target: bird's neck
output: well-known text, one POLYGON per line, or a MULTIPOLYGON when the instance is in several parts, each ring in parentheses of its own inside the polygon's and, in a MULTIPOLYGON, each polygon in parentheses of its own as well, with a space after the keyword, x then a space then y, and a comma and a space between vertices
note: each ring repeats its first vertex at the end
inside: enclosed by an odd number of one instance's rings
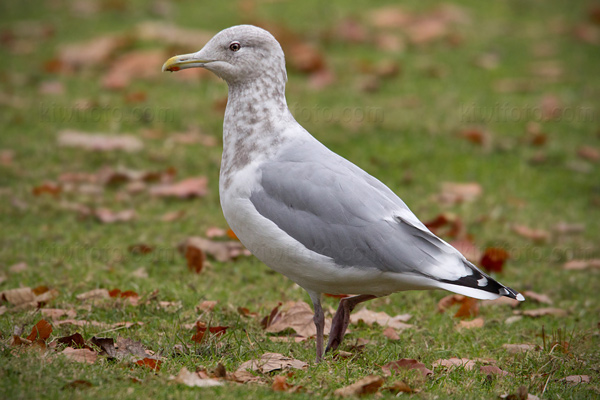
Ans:
POLYGON ((282 138, 285 134, 284 124, 293 119, 288 109, 285 97, 285 83, 266 78, 240 83, 229 83, 229 95, 224 119, 223 134, 223 154, 221 166, 221 178, 233 171, 243 168, 258 157, 267 157, 275 153, 282 143, 282 138))

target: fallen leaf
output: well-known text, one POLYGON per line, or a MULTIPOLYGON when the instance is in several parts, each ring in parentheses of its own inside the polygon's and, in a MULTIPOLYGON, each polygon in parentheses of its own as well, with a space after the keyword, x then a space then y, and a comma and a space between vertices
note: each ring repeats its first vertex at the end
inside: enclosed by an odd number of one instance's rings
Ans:
MULTIPOLYGON (((314 314, 310 306, 304 302, 300 301, 298 302, 286 303, 286 311, 281 312, 280 316, 266 328, 266 332, 271 333, 278 333, 290 329, 294 330, 300 337, 311 337, 316 336, 316 329, 313 318, 314 314)), ((331 319, 327 318, 326 317, 324 330, 328 332, 331 327, 331 319)))
POLYGON ((395 340, 400 340, 400 337, 394 328, 388 326, 385 330, 384 328, 383 335, 386 337, 390 340, 397 341, 395 340))
POLYGON ((73 389, 78 390, 93 387, 92 383, 86 380, 73 380, 62 387, 63 391, 65 389, 73 389))
POLYGON ((499 248, 494 248, 492 247, 485 250, 480 262, 480 265, 485 269, 490 272, 502 272, 503 267, 506 260, 510 258, 509 254, 506 250, 499 248))
POLYGON ((357 324, 362 321, 371 327, 375 323, 383 327, 390 327, 394 329, 402 330, 413 327, 412 325, 404 323, 411 318, 410 314, 397 315, 393 317, 384 312, 374 312, 363 308, 360 310, 350 315, 350 322, 353 324, 357 324))
POLYGON ((408 384, 402 381, 397 381, 392 384, 392 385, 385 388, 385 390, 389 391, 395 394, 404 393, 412 393, 417 392, 411 388, 408 384))
POLYGON ((108 224, 118 222, 127 222, 132 220, 136 218, 136 214, 135 210, 131 209, 124 210, 116 212, 106 208, 99 208, 94 211, 94 215, 100 222, 108 224))
POLYGON ((434 367, 442 366, 448 368, 461 367, 467 370, 473 370, 475 366, 477 361, 466 358, 453 358, 448 359, 439 359, 433 362, 432 366, 434 367))
POLYGON ((465 238, 461 240, 453 240, 448 243, 461 253, 465 258, 473 263, 478 263, 481 258, 482 253, 478 247, 470 240, 465 238))
POLYGON ((376 393, 383 384, 384 380, 382 377, 374 375, 369 375, 348 386, 335 390, 334 395, 343 397, 358 396, 363 396, 361 395, 376 393))
POLYGON ((33 292, 28 286, 24 288, 11 289, 0 292, 0 298, 15 306, 23 304, 31 303, 35 300, 36 296, 33 292))
POLYGON ((364 26, 357 20, 353 18, 346 18, 337 23, 335 30, 335 34, 336 38, 344 42, 353 43, 363 43, 367 41, 368 33, 364 26))
POLYGON ((386 376, 392 375, 392 371, 398 371, 401 369, 416 369, 425 377, 434 373, 429 369, 422 363, 414 359, 401 359, 386 364, 381 368, 386 376))
POLYGON ((522 294, 529 300, 531 300, 540 303, 551 305, 553 304, 553 302, 549 297, 548 295, 544 294, 539 294, 535 292, 531 291, 524 291, 522 294))
POLYGON ((575 259, 577 260, 572 260, 564 264, 563 267, 566 270, 574 270, 595 269, 600 269, 600 259, 575 259))
POLYGON ((538 350, 538 346, 529 344, 503 344, 503 348, 507 350, 509 353, 514 354, 522 353, 535 350, 538 350))
POLYGON ((395 6, 386 6, 384 7, 378 8, 369 12, 368 17, 368 21, 374 26, 378 28, 392 28, 397 29, 407 25, 407 24, 413 20, 413 15, 399 7, 395 6))
POLYGON ((143 144, 137 137, 130 135, 107 135, 95 133, 87 133, 71 130, 64 130, 59 132, 58 141, 59 146, 81 148, 85 150, 96 151, 111 151, 120 150, 128 152, 135 152, 139 151, 143 148, 143 144))
POLYGON ((481 305, 485 307, 490 306, 509 306, 513 308, 514 308, 520 305, 522 303, 517 300, 503 296, 493 300, 486 300, 481 302, 481 305))
POLYGON ((102 87, 109 89, 122 89, 129 86, 134 80, 155 78, 160 75, 162 65, 165 59, 165 53, 161 50, 137 50, 124 54, 113 61, 107 73, 102 79, 102 87))
POLYGON ((97 354, 93 351, 89 349, 85 348, 79 349, 75 349, 71 347, 66 347, 61 353, 71 360, 77 362, 93 364, 97 358, 97 354))
POLYGON ((212 311, 218 303, 218 301, 212 301, 207 300, 203 301, 196 307, 197 311, 212 311))
POLYGON ((69 318, 74 318, 77 314, 75 310, 73 309, 63 310, 65 309, 55 309, 43 308, 39 310, 41 311, 42 316, 47 317, 53 320, 55 320, 60 319, 60 318, 65 316, 69 318))
POLYGON ((519 235, 525 238, 530 239, 536 242, 543 242, 547 241, 550 237, 549 232, 541 229, 533 229, 523 225, 518 225, 516 224, 512 226, 512 230, 519 235))
POLYGON ((136 361, 135 364, 139 365, 140 366, 148 368, 155 371, 159 371, 162 363, 162 361, 160 360, 145 357, 145 358, 136 361))
POLYGON ((56 339, 58 343, 67 345, 69 347, 77 348, 81 348, 85 346, 85 341, 83 337, 80 333, 76 332, 77 333, 67 336, 61 337, 57 339, 56 339))
POLYGON ((192 336, 191 340, 197 343, 202 343, 204 336, 207 331, 212 334, 216 337, 224 335, 229 327, 227 326, 215 326, 207 327, 202 323, 198 321, 195 325, 196 333, 192 336))
POLYGON ((85 301, 102 299, 109 298, 110 296, 108 290, 104 289, 96 289, 76 295, 76 299, 81 301, 85 301))
POLYGON ((461 240, 465 239, 466 233, 464 226, 460 218, 453 214, 449 213, 442 213, 435 217, 435 218, 424 223, 428 229, 429 229, 435 234, 439 236, 445 236, 461 240))
POLYGON ((53 196, 56 197, 62 192, 62 187, 57 184, 53 182, 45 182, 41 185, 37 186, 32 189, 32 192, 34 196, 39 196, 43 194, 48 194, 53 196))
POLYGON ((180 219, 184 217, 186 213, 185 210, 181 210, 177 211, 174 211, 165 213, 163 216, 161 216, 160 220, 164 222, 172 222, 180 219))
POLYGON ((591 380, 589 375, 570 375, 559 380, 559 382, 563 382, 572 384, 589 383, 590 383, 591 380))
POLYGON ((583 224, 576 223, 558 222, 552 229, 555 233, 563 235, 578 234, 585 232, 585 225, 583 224))
POLYGON ((187 263, 188 269, 198 274, 202 271, 204 266, 205 260, 205 256, 204 252, 200 249, 192 245, 187 245, 185 252, 185 256, 187 263))
POLYGON ((567 311, 559 308, 546 307, 548 308, 543 308, 531 310, 526 310, 522 312, 522 315, 532 317, 538 317, 550 315, 559 317, 563 317, 567 316, 567 311))
POLYGON ((148 254, 154 251, 154 247, 143 243, 138 243, 140 244, 131 245, 128 247, 128 251, 133 254, 148 254))
POLYGON ((277 306, 272 309, 270 313, 261 320, 260 324, 263 329, 267 329, 275 320, 279 314, 279 308, 282 304, 280 301, 277 306))
POLYGON ((306 368, 308 364, 302 361, 291 358, 278 353, 264 353, 260 359, 251 360, 247 361, 240 365, 237 371, 248 371, 246 370, 257 371, 263 373, 268 373, 272 371, 293 368, 298 369, 302 369, 306 368))
POLYGON ((151 355, 144 347, 140 342, 131 339, 118 336, 116 341, 117 357, 121 359, 126 358, 133 356, 136 358, 142 359, 149 358, 151 355))
POLYGON ((447 205, 451 205, 474 201, 481 196, 483 190, 480 184, 473 182, 466 183, 442 182, 441 186, 441 190, 436 199, 441 203, 447 205))
POLYGON ((600 150, 597 148, 589 146, 582 146, 577 149, 577 155, 582 158, 592 162, 596 162, 600 161, 600 150))
POLYGON ((183 384, 190 387, 208 387, 221 386, 224 384, 220 381, 215 379, 208 379, 202 378, 197 374, 199 373, 191 372, 184 367, 183 367, 176 376, 171 376, 169 379, 177 383, 183 384))
POLYGON ((275 376, 272 384, 271 387, 272 390, 277 392, 280 391, 286 391, 290 390, 293 386, 287 383, 287 376, 283 376, 279 375, 281 376, 275 376))
POLYGON ((453 317, 458 318, 465 318, 474 317, 479 314, 479 301, 475 299, 466 296, 455 294, 443 297, 438 303, 437 306, 438 312, 443 313, 449 308, 456 304, 460 304, 460 307, 453 317))
POLYGON ((206 43, 214 36, 214 32, 192 29, 188 29, 164 22, 156 21, 143 21, 135 26, 135 34, 140 40, 150 42, 160 42, 166 45, 178 47, 184 49, 196 48, 199 43, 206 43))
POLYGON ((64 45, 60 47, 57 58, 60 64, 60 70, 67 72, 71 72, 86 67, 96 67, 109 61, 117 51, 128 44, 130 40, 124 37, 115 35, 104 35, 82 42, 64 45))
POLYGON ((558 96, 551 94, 547 94, 542 97, 539 106, 541 110, 543 120, 552 120, 561 116, 562 114, 562 103, 558 96))
POLYGON ((459 322, 460 323, 456 326, 458 330, 462 329, 469 329, 480 328, 484 326, 484 320, 481 316, 470 321, 463 320, 459 322))
POLYGON ((493 365, 485 365, 487 366, 482 366, 480 367, 480 371, 488 375, 488 376, 493 375, 497 375, 504 376, 511 375, 509 372, 502 370, 498 367, 493 365))
POLYGON ((179 182, 168 184, 163 184, 155 186, 150 189, 150 194, 160 197, 174 197, 184 199, 198 197, 202 197, 206 195, 208 190, 207 187, 208 181, 206 177, 194 177, 185 179, 179 182))
POLYGON ((240 256, 249 256, 251 253, 238 241, 213 241, 199 237, 189 237, 177 247, 184 255, 188 246, 192 246, 205 252, 206 254, 211 256, 220 262, 228 262, 240 256))
POLYGON ((53 331, 52 326, 50 323, 43 319, 36 323, 36 324, 32 329, 31 334, 26 338, 30 341, 34 341, 40 339, 44 341, 48 339, 53 331))
POLYGON ((100 355, 105 355, 111 358, 115 358, 117 355, 117 351, 115 348, 114 338, 99 338, 94 336, 90 340, 90 342, 101 349, 100 355))

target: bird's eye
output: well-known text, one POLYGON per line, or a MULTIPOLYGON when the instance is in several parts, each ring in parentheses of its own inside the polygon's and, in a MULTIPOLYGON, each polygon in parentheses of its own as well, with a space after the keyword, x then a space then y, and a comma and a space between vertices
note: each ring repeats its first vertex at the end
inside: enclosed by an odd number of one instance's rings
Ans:
POLYGON ((240 50, 241 46, 239 42, 233 42, 229 45, 229 49, 234 52, 238 52, 236 51, 240 50))

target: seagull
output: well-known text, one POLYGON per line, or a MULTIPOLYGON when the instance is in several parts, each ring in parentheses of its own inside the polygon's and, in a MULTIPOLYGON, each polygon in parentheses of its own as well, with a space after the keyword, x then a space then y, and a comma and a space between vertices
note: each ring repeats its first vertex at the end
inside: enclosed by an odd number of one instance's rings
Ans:
POLYGON ((285 91, 287 79, 284 53, 279 43, 268 31, 252 25, 238 25, 223 30, 217 34, 198 52, 172 57, 165 62, 162 71, 177 71, 189 68, 206 68, 228 83, 228 98, 223 127, 223 147, 219 183, 220 202, 226 220, 241 242, 259 259, 272 269, 286 276, 308 292, 314 308, 314 323, 316 327, 316 362, 323 360, 324 314, 321 303, 323 294, 355 294, 341 299, 333 319, 325 354, 338 348, 348 327, 350 313, 359 303, 399 291, 429 289, 442 289, 478 299, 495 299, 501 296, 523 301, 521 294, 491 278, 466 259, 459 251, 432 233, 396 194, 380 181, 349 161, 330 150, 316 139, 295 120, 287 106, 285 91))

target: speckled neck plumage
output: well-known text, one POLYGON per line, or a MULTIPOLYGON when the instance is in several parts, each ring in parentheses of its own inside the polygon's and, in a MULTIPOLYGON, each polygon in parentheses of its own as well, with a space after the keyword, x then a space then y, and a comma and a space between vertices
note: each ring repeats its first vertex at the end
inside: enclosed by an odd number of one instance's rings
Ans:
POLYGON ((275 67, 270 71, 258 78, 250 81, 229 83, 229 96, 224 120, 223 135, 223 150, 220 179, 223 186, 228 187, 232 176, 235 172, 243 168, 259 156, 267 157, 275 152, 282 142, 281 132, 276 128, 284 122, 295 121, 289 111, 285 97, 285 65, 279 68, 275 67))

